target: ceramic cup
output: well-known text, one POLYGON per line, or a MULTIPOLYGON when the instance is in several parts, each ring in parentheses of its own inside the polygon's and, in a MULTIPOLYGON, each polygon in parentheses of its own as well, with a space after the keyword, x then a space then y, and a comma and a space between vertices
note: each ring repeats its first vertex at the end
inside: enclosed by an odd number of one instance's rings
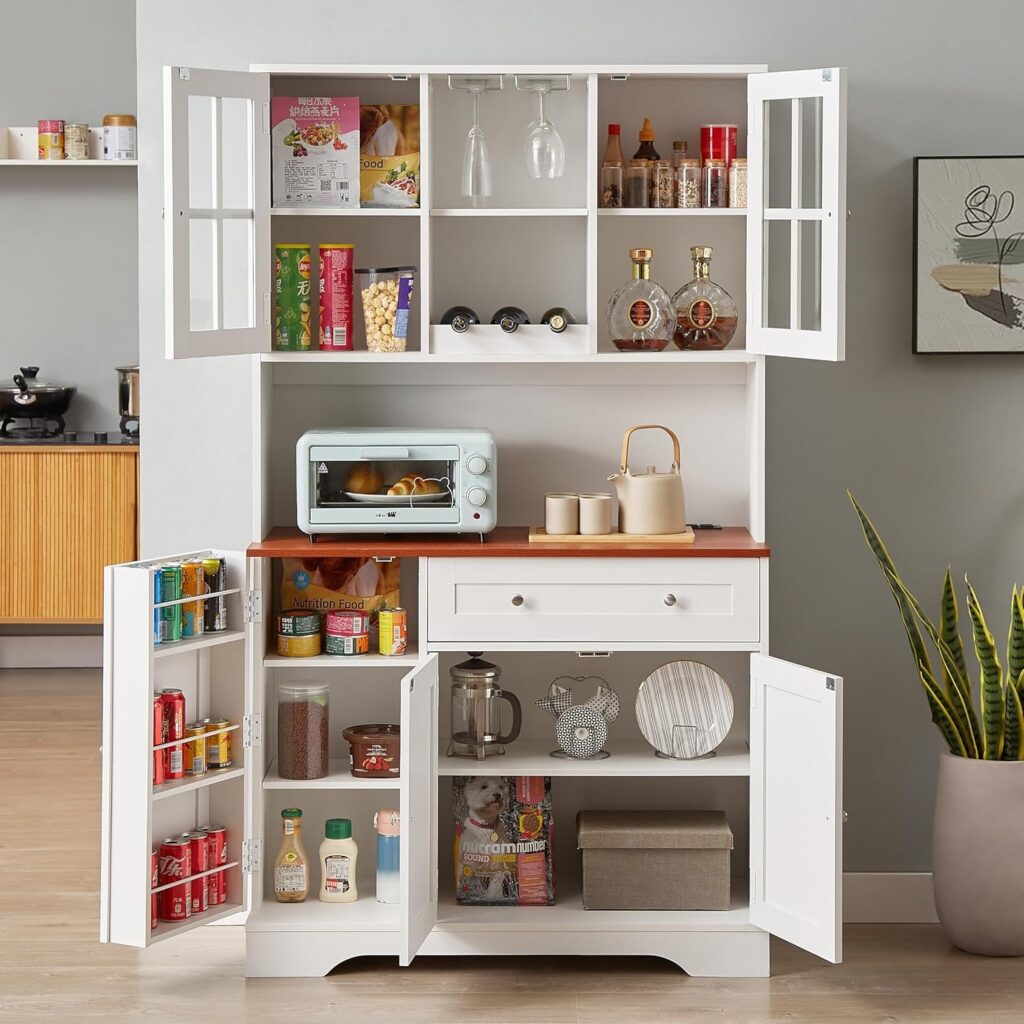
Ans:
POLYGON ((579 496, 579 531, 581 535, 605 535, 612 533, 612 499, 609 493, 584 493, 579 496))
POLYGON ((545 530, 548 535, 574 535, 578 533, 580 504, 578 495, 567 493, 550 493, 545 495, 545 530))

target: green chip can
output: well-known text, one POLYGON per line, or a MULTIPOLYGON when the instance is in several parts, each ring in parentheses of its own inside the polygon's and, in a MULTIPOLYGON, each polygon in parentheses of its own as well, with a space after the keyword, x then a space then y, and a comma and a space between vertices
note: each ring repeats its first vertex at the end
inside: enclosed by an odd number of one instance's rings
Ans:
POLYGON ((277 244, 275 248, 275 322, 274 349, 281 350, 306 351, 311 350, 311 247, 307 244, 277 244))

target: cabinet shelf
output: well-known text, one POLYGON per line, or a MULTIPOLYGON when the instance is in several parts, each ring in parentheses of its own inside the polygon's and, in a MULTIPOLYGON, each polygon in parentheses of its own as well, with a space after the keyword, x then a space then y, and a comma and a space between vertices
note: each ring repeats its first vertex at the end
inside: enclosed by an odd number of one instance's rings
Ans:
POLYGON ((349 761, 345 759, 337 759, 331 758, 329 766, 329 774, 324 778, 309 780, 295 780, 282 778, 278 773, 276 760, 272 762, 263 782, 263 789, 307 790, 340 789, 394 790, 399 788, 401 781, 397 778, 376 778, 372 779, 356 778, 351 775, 349 761))
POLYGON ((288 657, 273 653, 265 656, 264 663, 265 667, 295 669, 328 667, 341 670, 403 668, 415 666, 420 658, 413 647, 404 655, 391 656, 372 653, 356 656, 321 655, 308 657, 288 657))
POLYGON ((363 351, 340 352, 318 351, 299 352, 291 351, 274 351, 261 353, 262 362, 300 364, 347 363, 439 364, 452 363, 480 364, 517 363, 548 364, 552 363, 601 364, 609 363, 690 364, 754 364, 762 358, 760 354, 737 348, 718 351, 610 352, 553 352, 541 354, 534 352, 434 352, 408 351, 404 353, 378 353, 363 351))
POLYGON ((177 795, 202 789, 232 779, 244 777, 244 768, 240 766, 224 771, 208 771, 206 775, 196 778, 186 777, 182 779, 169 781, 153 788, 152 799, 156 801, 177 795))
POLYGON ((250 913, 246 926, 247 932, 272 931, 325 932, 397 932, 399 928, 400 905, 379 903, 374 897, 372 880, 365 888, 361 880, 358 886, 368 894, 349 904, 337 904, 320 902, 313 891, 302 904, 282 904, 268 898, 250 913))
POLYGON ((747 217, 747 208, 625 208, 597 209, 598 216, 630 217, 634 216, 647 217, 747 217))
POLYGON ((62 160, 8 159, 0 159, 0 166, 35 167, 65 168, 108 167, 138 167, 138 160, 117 160, 97 159, 75 160, 62 160))
POLYGON ((361 207, 357 208, 301 207, 299 208, 271 207, 270 212, 271 216, 315 216, 338 217, 419 217, 423 211, 419 208, 398 208, 394 209, 361 207))
POLYGON ((178 641, 170 643, 163 643, 154 646, 153 653, 154 658, 161 658, 193 651, 204 648, 243 640, 246 635, 244 630, 228 630, 220 632, 208 634, 192 639, 178 641))
MULTIPOLYGON (((745 741, 728 739, 718 750, 714 757, 690 760, 676 760, 658 757, 650 746, 643 742, 629 741, 616 742, 613 734, 608 743, 611 756, 600 760, 580 760, 552 757, 550 752, 558 747, 553 735, 549 741, 520 740, 508 745, 504 756, 484 761, 488 771, 500 769, 503 775, 543 775, 569 777, 705 777, 750 776, 750 755, 745 741)), ((481 763, 469 758, 446 756, 444 743, 439 751, 438 772, 440 776, 479 774, 481 763)))
POLYGON ((208 910, 202 913, 181 921, 158 922, 156 929, 151 931, 149 937, 149 944, 169 938, 174 935, 188 931, 198 924, 210 924, 244 911, 245 907, 241 904, 235 903, 221 905, 215 910, 208 910))
POLYGON ((589 213, 586 207, 549 208, 528 207, 530 208, 436 208, 429 211, 430 217, 584 217, 589 213))

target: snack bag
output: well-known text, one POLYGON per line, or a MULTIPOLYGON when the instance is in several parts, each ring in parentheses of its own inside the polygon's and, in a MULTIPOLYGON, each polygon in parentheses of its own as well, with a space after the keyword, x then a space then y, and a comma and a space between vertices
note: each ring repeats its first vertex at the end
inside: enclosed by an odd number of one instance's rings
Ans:
POLYGON ((367 105, 359 107, 360 155, 360 202, 363 207, 412 208, 419 206, 420 178, 419 132, 419 105, 367 105))

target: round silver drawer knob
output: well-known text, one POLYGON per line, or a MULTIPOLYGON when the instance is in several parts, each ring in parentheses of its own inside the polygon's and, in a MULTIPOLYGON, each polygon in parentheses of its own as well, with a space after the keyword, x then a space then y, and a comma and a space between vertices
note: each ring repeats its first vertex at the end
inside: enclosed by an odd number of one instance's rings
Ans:
POLYGON ((664 604, 667 606, 673 606, 677 603, 677 599, 674 594, 668 593, 664 598, 664 604))
POLYGON ((521 607, 525 602, 524 598, 521 594, 517 594, 512 597, 511 602, 513 606, 517 607, 521 607))

